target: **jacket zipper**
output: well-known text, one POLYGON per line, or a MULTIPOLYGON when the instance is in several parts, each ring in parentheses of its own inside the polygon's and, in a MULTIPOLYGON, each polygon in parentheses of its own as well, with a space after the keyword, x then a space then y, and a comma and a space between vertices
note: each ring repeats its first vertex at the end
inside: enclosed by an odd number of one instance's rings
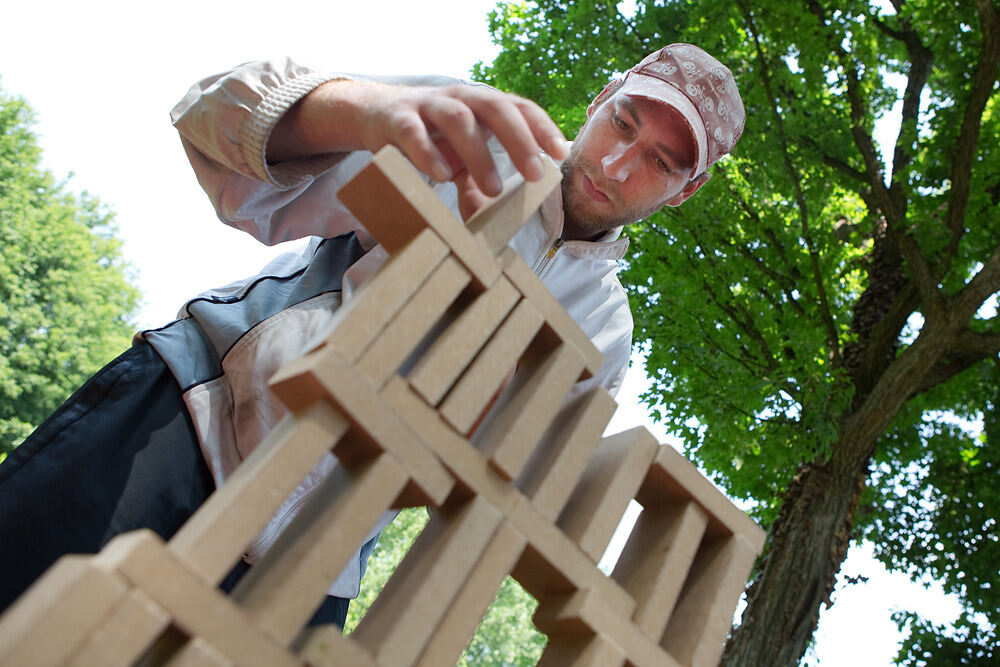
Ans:
POLYGON ((534 268, 534 273, 540 278, 543 276, 552 259, 555 257, 559 250, 565 243, 563 239, 557 238, 545 253, 542 255, 534 268))

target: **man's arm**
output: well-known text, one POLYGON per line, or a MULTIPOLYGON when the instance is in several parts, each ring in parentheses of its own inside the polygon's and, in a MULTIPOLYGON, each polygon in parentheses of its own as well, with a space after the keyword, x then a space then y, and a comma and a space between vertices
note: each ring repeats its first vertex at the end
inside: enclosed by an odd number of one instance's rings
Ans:
POLYGON ((508 152, 514 164, 528 181, 542 178, 543 168, 539 154, 543 151, 560 160, 566 157, 567 145, 560 131, 543 110, 531 101, 484 86, 455 85, 443 87, 427 87, 388 85, 373 82, 340 79, 318 86, 286 112, 271 133, 267 146, 267 158, 270 163, 301 159, 317 155, 364 149, 374 152, 389 144, 398 147, 417 168, 439 182, 456 181, 464 215, 478 207, 484 197, 500 194, 502 183, 486 144, 492 134, 508 152))

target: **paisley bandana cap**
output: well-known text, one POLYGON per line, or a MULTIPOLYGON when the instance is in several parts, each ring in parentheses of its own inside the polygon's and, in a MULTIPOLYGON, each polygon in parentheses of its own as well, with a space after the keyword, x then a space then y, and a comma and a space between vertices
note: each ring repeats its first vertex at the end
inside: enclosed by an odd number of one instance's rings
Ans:
POLYGON ((695 165, 691 173, 692 179, 705 171, 721 157, 731 151, 742 133, 745 121, 745 111, 733 75, 729 69, 701 48, 688 44, 679 43, 667 46, 649 55, 625 74, 624 82, 618 87, 612 82, 594 103, 611 91, 652 99, 668 105, 677 110, 684 119, 692 135, 696 149, 695 165))

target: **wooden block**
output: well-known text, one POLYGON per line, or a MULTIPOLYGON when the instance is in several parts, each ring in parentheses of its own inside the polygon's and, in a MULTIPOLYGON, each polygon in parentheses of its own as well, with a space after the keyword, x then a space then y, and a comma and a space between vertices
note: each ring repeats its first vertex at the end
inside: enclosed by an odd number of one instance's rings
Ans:
POLYGON ((715 666, 721 656, 739 598, 743 591, 757 551, 741 534, 705 539, 696 556, 694 566, 689 576, 663 636, 662 645, 671 655, 684 664, 693 667, 715 666))
POLYGON ((376 239, 392 254, 426 228, 430 228, 446 240, 457 258, 463 263, 481 286, 488 287, 500 275, 499 266, 484 245, 473 236, 459 219, 444 205, 421 175, 396 147, 386 146, 374 155, 372 162, 338 192, 338 197, 376 239))
POLYGON ((456 259, 448 257, 440 264, 407 304, 369 347, 358 363, 358 370, 367 377, 373 386, 380 387, 402 364, 439 320, 469 282, 469 274, 456 259))
POLYGON ((507 483, 494 472, 487 460, 463 437, 442 420, 437 412, 426 404, 402 378, 397 377, 390 380, 382 390, 381 395, 394 412, 398 414, 421 440, 448 468, 456 479, 457 494, 468 496, 480 494, 486 497, 492 505, 505 514, 509 513, 523 497, 513 486, 507 483))
POLYGON ((488 290, 477 297, 436 340, 427 352, 417 363, 408 376, 409 382, 428 403, 436 406, 514 306, 520 296, 507 280, 501 277, 488 290))
POLYGON ((91 556, 63 556, 13 604, 0 617, 0 666, 10 667, 62 665, 118 605, 127 592, 127 584, 120 577, 93 566, 91 556))
POLYGON ((378 664, 366 650, 356 642, 344 636, 340 628, 332 624, 326 624, 307 629, 303 635, 301 646, 298 651, 298 657, 311 667, 378 667, 378 664))
POLYGON ((112 540, 94 559, 94 566, 110 572, 116 572, 142 590, 171 615, 175 624, 189 635, 203 637, 238 664, 260 664, 293 666, 298 664, 295 658, 249 622, 247 617, 234 603, 215 587, 206 583, 193 571, 187 568, 163 543, 151 530, 140 530, 120 535, 112 540))
POLYGON ((528 540, 521 558, 511 574, 531 595, 540 600, 547 595, 590 589, 597 591, 606 606, 616 614, 630 619, 635 609, 635 601, 622 587, 601 572, 587 555, 557 527, 543 517, 528 500, 524 500, 516 505, 508 518, 513 527, 528 540))
POLYGON ((625 664, 625 655, 623 650, 608 639, 601 635, 587 635, 582 637, 559 636, 550 638, 540 659, 537 663, 538 667, 561 667, 565 666, 580 667, 619 667, 625 664))
POLYGON ((348 430, 350 423, 338 410, 324 402, 318 402, 297 417, 288 415, 243 462, 221 488, 214 492, 198 510, 169 541, 169 548, 207 583, 217 585, 240 558, 248 545, 307 474, 348 430))
POLYGON ((625 664, 625 655, 623 650, 608 639, 601 635, 588 634, 582 637, 560 636, 550 638, 540 659, 537 663, 538 667, 619 667, 625 664))
POLYGON ((525 467, 517 482, 518 488, 531 499, 537 510, 547 519, 555 521, 565 504, 583 472, 617 406, 610 394, 602 388, 595 388, 563 407, 550 427, 535 455, 525 467))
POLYGON ((660 448, 637 497, 638 502, 645 506, 653 506, 672 500, 692 498, 702 506, 711 518, 709 532, 724 534, 729 533, 742 535, 759 554, 762 549, 766 535, 763 530, 729 500, 682 455, 671 447, 665 446, 660 448))
POLYGON ((540 600, 533 621, 540 630, 553 636, 563 636, 578 637, 585 634, 585 627, 589 632, 606 637, 608 642, 622 649, 628 664, 637 667, 681 667, 684 662, 680 662, 633 626, 627 617, 623 616, 607 605, 598 592, 591 590, 581 590, 573 593, 546 597, 540 600))
POLYGON ((94 632, 86 643, 77 650, 69 663, 70 667, 112 667, 132 665, 146 652, 168 627, 171 621, 169 614, 140 589, 134 588, 128 592, 119 605, 99 629, 94 632))
POLYGON ((290 644, 326 597, 326 592, 351 557, 364 542, 366 536, 403 488, 407 479, 406 473, 390 455, 384 454, 349 474, 340 467, 325 478, 314 494, 267 554, 250 569, 233 591, 231 598, 241 606, 252 621, 282 645, 290 644))
POLYGON ((170 660, 166 663, 168 667, 234 667, 236 663, 202 638, 193 638, 170 660))
POLYGON ((536 335, 543 324, 542 317, 529 302, 522 300, 505 320, 460 379, 451 390, 440 407, 441 416, 462 434, 467 434, 507 379, 510 372, 536 335))
MULTIPOLYGON (((364 437, 347 437, 341 440, 333 451, 343 464, 350 466, 383 450, 391 452, 411 477, 406 500, 408 504, 441 505, 451 489, 455 481, 439 461, 381 399, 369 382, 355 369, 344 362, 336 351, 327 347, 312 354, 307 370, 295 371, 299 379, 297 390, 302 390, 307 382, 313 386, 305 390, 332 401, 351 421, 355 431, 364 437)), ((284 384, 274 386, 276 392, 284 392, 284 384)))
POLYGON ((630 502, 635 496, 658 449, 657 440, 644 428, 639 427, 602 439, 558 521, 558 525, 597 563, 606 549, 630 502))
POLYGON ((527 181, 518 173, 507 180, 502 193, 481 207, 467 222, 467 228, 484 242, 493 256, 498 255, 523 225, 529 217, 533 215, 561 180, 562 176, 558 167, 549 159, 543 156, 544 173, 542 179, 533 182, 527 181))
POLYGON ((347 362, 354 363, 387 325, 410 300, 427 278, 448 254, 448 247, 432 230, 425 230, 385 262, 350 298, 338 308, 328 326, 328 333, 317 337, 324 339, 311 352, 295 362, 287 363, 271 380, 272 387, 278 384, 284 385, 280 397, 291 410, 296 411, 316 399, 307 392, 301 393, 295 391, 297 371, 307 366, 311 354, 326 347, 333 347, 347 362))
POLYGON ((417 664, 422 667, 457 664, 463 651, 492 603, 501 585, 519 557, 525 545, 525 539, 504 521, 500 526, 481 558, 475 565, 466 582, 435 631, 417 664))
POLYGON ((507 248, 502 251, 498 259, 505 275, 518 290, 539 310, 546 322, 560 339, 573 344, 584 357, 586 371, 584 378, 589 377, 599 371, 604 362, 603 356, 561 305, 527 265, 513 249, 507 248))
POLYGON ((501 521, 500 513, 484 499, 478 496, 464 502, 447 505, 433 516, 352 635, 381 665, 412 664, 419 656, 491 540, 501 521))
POLYGON ((518 368, 509 391, 510 398, 487 427, 482 427, 477 434, 478 446, 501 476, 509 480, 517 477, 562 406, 568 393, 580 375, 584 361, 573 346, 562 344, 538 358, 522 361, 518 368))
POLYGON ((633 620, 639 629, 656 642, 661 638, 672 613, 708 525, 708 516, 698 504, 691 500, 680 504, 645 508, 640 515, 612 575, 635 599, 637 604, 633 620))

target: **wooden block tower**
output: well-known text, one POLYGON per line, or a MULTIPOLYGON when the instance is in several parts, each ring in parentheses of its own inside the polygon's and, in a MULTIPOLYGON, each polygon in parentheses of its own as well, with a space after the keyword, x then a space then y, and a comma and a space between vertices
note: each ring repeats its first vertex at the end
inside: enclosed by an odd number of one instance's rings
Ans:
POLYGON ((707 666, 717 664, 739 598, 764 534, 677 453, 640 428, 603 438, 616 402, 600 387, 567 401, 574 383, 599 371, 602 356, 507 243, 560 179, 553 166, 543 181, 511 185, 464 226, 438 199, 401 153, 387 147, 339 195, 391 255, 383 267, 339 310, 326 340, 280 371, 271 386, 292 412, 167 544, 147 530, 121 535, 95 556, 65 556, 0 618, 0 665, 287 665, 454 665, 508 573, 540 602, 533 622, 548 638, 542 665, 707 666), (304 628, 325 592, 386 509, 429 505, 433 516, 355 632, 346 638, 334 627, 304 628), (330 450, 342 461, 265 556, 228 596, 216 588, 255 536, 312 467, 330 450), (598 562, 632 499, 644 508, 611 577, 601 573, 598 562))

